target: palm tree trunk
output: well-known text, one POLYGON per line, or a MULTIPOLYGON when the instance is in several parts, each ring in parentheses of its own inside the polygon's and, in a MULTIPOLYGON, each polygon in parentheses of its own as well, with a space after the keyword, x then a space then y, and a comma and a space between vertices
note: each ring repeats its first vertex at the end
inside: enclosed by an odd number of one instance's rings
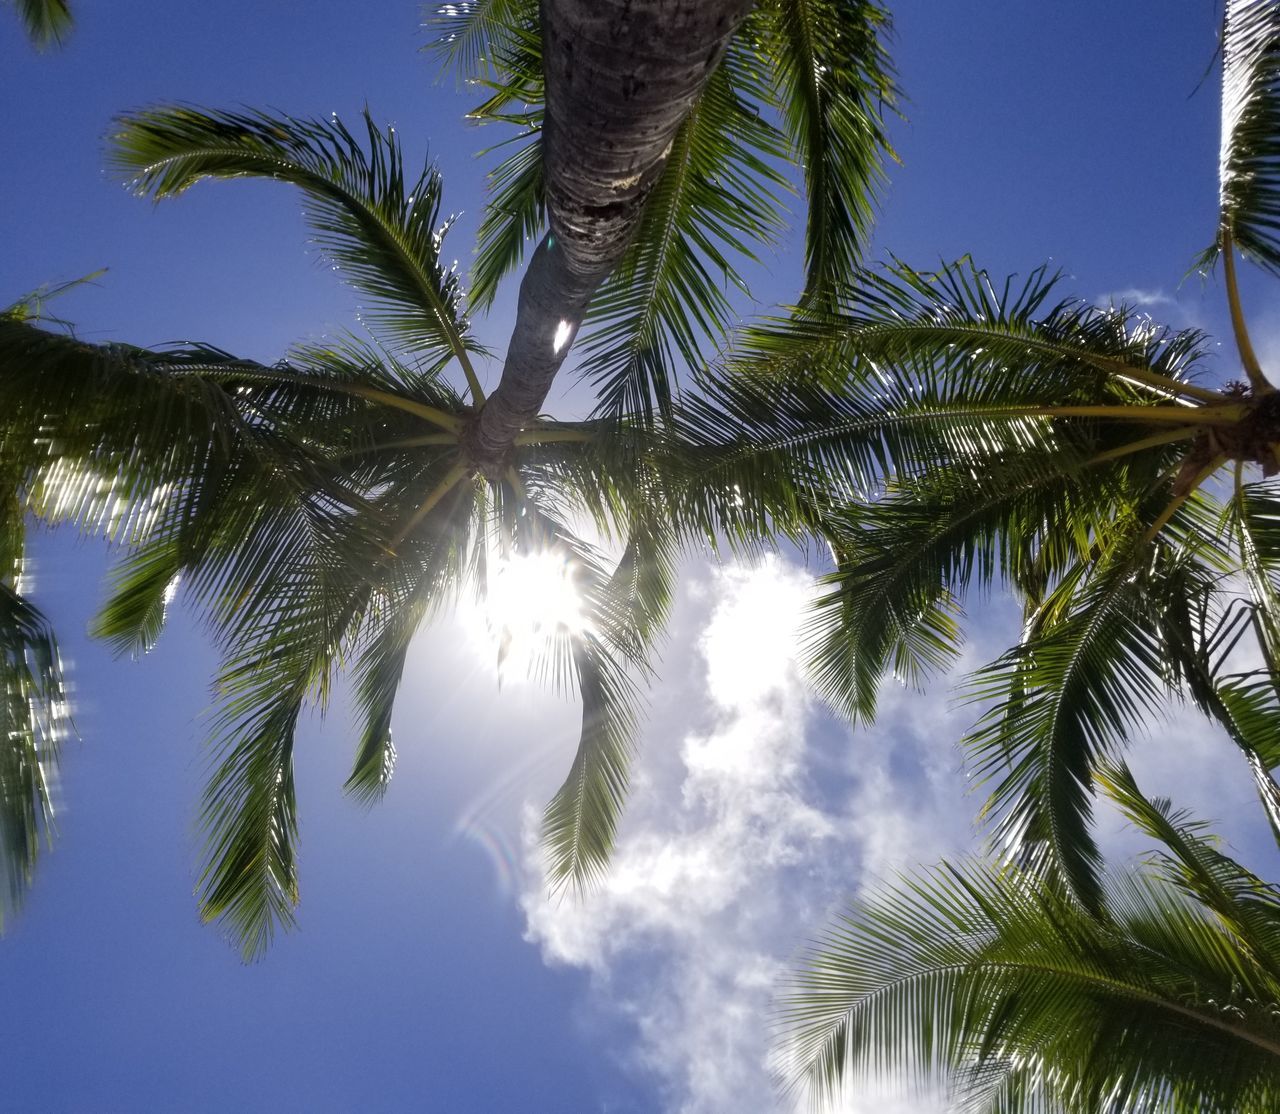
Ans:
POLYGON ((546 97, 543 151, 550 230, 534 252, 521 286, 515 325, 500 382, 468 432, 468 454, 473 465, 490 478, 500 476, 516 434, 539 413, 555 375, 566 357, 593 294, 617 264, 635 230, 647 196, 662 173, 675 133, 722 56, 730 37, 752 5, 752 0, 542 0, 541 10, 546 97))

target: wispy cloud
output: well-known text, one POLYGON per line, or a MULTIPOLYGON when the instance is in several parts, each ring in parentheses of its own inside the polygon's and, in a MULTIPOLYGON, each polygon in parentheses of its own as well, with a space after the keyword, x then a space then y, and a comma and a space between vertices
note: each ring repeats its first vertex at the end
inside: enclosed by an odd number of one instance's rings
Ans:
MULTIPOLYGON (((524 897, 529 935, 551 963, 575 965, 593 972, 594 1007, 630 1020, 637 1041, 627 1060, 660 1081, 667 1110, 699 1114, 735 1109, 788 1110, 792 1104, 773 1089, 769 1036, 777 981, 823 924, 830 908, 855 889, 861 876, 930 859, 964 841, 971 811, 953 756, 943 757, 947 729, 915 701, 890 699, 881 728, 855 738, 809 703, 797 666, 796 625, 810 593, 809 579, 777 560, 753 568, 707 573, 681 609, 664 673, 671 680, 654 694, 655 717, 613 865, 601 890, 580 902, 550 902, 532 889, 524 897)), ((893 1109, 880 1097, 852 1095, 849 1111, 893 1109)), ((930 1108, 914 1101, 902 1108, 926 1114, 930 1108)))
MULTIPOLYGON (((785 1111, 804 1108, 804 1099, 779 1094, 770 1042, 778 983, 844 900, 900 872, 969 850, 982 793, 969 794, 955 743, 976 718, 977 708, 955 705, 943 680, 927 696, 887 685, 875 726, 852 733, 810 702, 798 666, 796 625, 812 590, 807 576, 776 559, 751 569, 696 570, 680 602, 630 805, 609 875, 598 892, 583 900, 547 901, 529 868, 523 896, 528 935, 549 963, 581 968, 592 974, 589 1008, 620 1046, 608 1050, 639 1075, 658 1082, 663 1110, 672 1114, 718 1114, 724 1110, 785 1111)), ((1206 815, 1253 811, 1247 774, 1203 719, 1186 712, 1153 729, 1155 738, 1132 753, 1141 785, 1190 805, 1219 805, 1206 815)), ((947 1108, 938 1095, 911 1095, 887 1079, 846 1094, 840 1114, 929 1114, 947 1108)), ((958 663, 961 672, 977 667, 1015 636, 1017 617, 987 603, 974 618, 979 638, 958 663)), ((1103 807, 1104 847, 1129 854, 1147 846, 1103 807)), ((525 859, 536 860, 536 815, 530 812, 525 835, 525 859)))
POLYGON ((1162 289, 1147 289, 1135 287, 1129 287, 1100 295, 1098 300, 1104 304, 1123 305, 1140 308, 1150 308, 1158 306, 1169 306, 1177 304, 1173 296, 1162 289))

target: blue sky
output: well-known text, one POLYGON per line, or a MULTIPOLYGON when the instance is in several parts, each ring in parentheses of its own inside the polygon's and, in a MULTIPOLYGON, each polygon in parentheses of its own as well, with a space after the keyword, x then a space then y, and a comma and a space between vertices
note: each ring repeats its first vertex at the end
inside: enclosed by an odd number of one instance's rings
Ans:
MULTIPOLYGON (((974 810, 952 744, 969 720, 940 682, 925 696, 893 689, 876 728, 853 733, 810 704, 793 661, 791 633, 807 591, 803 570, 787 555, 748 570, 688 562, 614 870, 602 891, 586 902, 547 903, 530 862, 530 819, 557 785, 573 743, 575 709, 515 682, 500 691, 460 617, 420 641, 396 713, 400 761, 388 800, 367 813, 341 795, 351 748, 341 702, 300 739, 302 926, 250 968, 194 913, 195 811, 205 763, 200 742, 214 655, 180 607, 157 650, 141 662, 118 661, 82 636, 109 564, 102 545, 43 535, 35 547, 36 598, 55 622, 72 668, 80 742, 66 748, 59 842, 0 946, 0 1045, 6 1049, 6 1093, 19 1111, 354 1110, 697 1112, 789 1109, 768 1090, 767 1028, 772 982, 835 902, 870 879, 968 845, 974 810)), ((56 307, 88 339, 154 344, 197 338, 249 357, 275 360, 293 343, 354 325, 354 299, 307 250, 297 197, 268 183, 207 184, 159 208, 131 197, 103 171, 104 137, 115 112, 170 101, 353 118, 363 106, 396 128, 413 159, 430 153, 445 174, 445 210, 463 210, 450 248, 465 268, 484 183, 474 152, 492 140, 460 120, 472 98, 436 78, 416 4, 85 3, 68 49, 38 57, 20 40, 12 12, 0 12, 0 301, 108 266, 108 274, 56 307)), ((1142 302, 1157 319, 1227 335, 1218 287, 1180 279, 1214 232, 1218 103, 1213 79, 1195 91, 1212 58, 1217 13, 1212 3, 899 2, 893 51, 909 101, 876 246, 921 266, 968 253, 997 275, 1049 264, 1065 271, 1064 294, 1142 302)), ((1234 845, 1265 874, 1276 867, 1252 826, 1249 782, 1224 745, 1193 720, 1174 720, 1135 759, 1143 786, 1236 823, 1234 845)), ((1011 628, 1000 600, 972 607, 971 666, 1000 650, 1011 628)), ((1280 355, 1280 320, 1257 282, 1246 287, 1263 355, 1280 355)), ((755 284, 765 302, 793 294, 796 253, 784 250, 755 284)), ((480 327, 499 349, 509 326, 509 298, 480 327)), ((891 1110, 879 1099, 853 1098, 850 1110, 891 1110)))

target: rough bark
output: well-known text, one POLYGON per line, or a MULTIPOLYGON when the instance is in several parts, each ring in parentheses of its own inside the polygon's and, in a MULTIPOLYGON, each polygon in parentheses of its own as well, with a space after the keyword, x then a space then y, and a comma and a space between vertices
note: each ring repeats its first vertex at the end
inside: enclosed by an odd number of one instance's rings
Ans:
POLYGON ((568 353, 593 294, 618 263, 638 223, 647 196, 662 173, 675 134, 723 54, 730 38, 752 5, 752 0, 542 0, 541 9, 546 96, 543 151, 550 229, 533 254, 521 286, 516 320, 501 380, 468 432, 468 453, 474 466, 489 476, 500 475, 516 434, 539 414, 555 375, 568 353))

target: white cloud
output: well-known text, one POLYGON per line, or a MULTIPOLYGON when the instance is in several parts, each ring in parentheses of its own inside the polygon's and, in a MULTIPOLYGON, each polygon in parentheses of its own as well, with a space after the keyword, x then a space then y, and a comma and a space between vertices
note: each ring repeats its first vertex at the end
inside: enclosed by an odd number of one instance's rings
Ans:
MULTIPOLYGON (((629 1020, 637 1040, 626 1060, 661 1082, 665 1109, 683 1114, 792 1108, 775 1090, 769 1065, 772 1004, 778 982, 802 946, 822 928, 829 909, 854 890, 865 863, 877 873, 931 859, 964 839, 972 809, 950 749, 953 712, 907 694, 890 694, 878 728, 854 737, 811 705, 797 668, 796 624, 811 590, 807 576, 775 559, 759 566, 702 573, 680 605, 629 810, 608 878, 600 891, 580 902, 549 902, 532 886, 524 895, 529 934, 549 962, 584 967, 593 973, 593 1007, 629 1020)), ((851 1095, 848 1111, 894 1109, 886 1098, 851 1095)), ((904 1100, 902 1108, 925 1114, 932 1107, 904 1100)))
MULTIPOLYGON (((798 670, 795 624, 811 591, 805 574, 775 559, 752 569, 687 570, 626 817, 610 872, 600 891, 581 901, 546 901, 534 866, 525 871, 523 901, 529 936, 549 963, 583 968, 592 974, 589 1007, 631 1036, 614 1053, 640 1075, 659 1081, 663 1110, 675 1114, 712 1114, 727 1110, 784 1111, 805 1107, 779 1095, 773 1077, 769 1036, 778 982, 844 899, 898 873, 970 849, 982 791, 969 795, 956 742, 976 718, 977 709, 955 703, 943 678, 925 695, 886 685, 875 726, 854 732, 823 714, 808 698, 798 670)), ((1200 808, 1205 816, 1257 812, 1244 764, 1203 720, 1187 712, 1153 729, 1154 738, 1131 752, 1143 788, 1200 808)), ((957 677, 985 662, 1016 636, 1016 614, 998 603, 984 603, 972 623, 978 638, 958 662, 957 677)), ((841 1114, 925 1114, 946 1108, 937 1096, 910 1097, 881 1080, 846 1096, 841 1114)), ((1104 847, 1127 855, 1147 845, 1103 809, 1104 847)), ((530 808, 525 829, 526 864, 536 861, 536 811, 530 808)))
POLYGON ((1101 295, 1099 302, 1143 308, 1176 304, 1175 297, 1160 289, 1146 289, 1135 287, 1130 287, 1101 295))

